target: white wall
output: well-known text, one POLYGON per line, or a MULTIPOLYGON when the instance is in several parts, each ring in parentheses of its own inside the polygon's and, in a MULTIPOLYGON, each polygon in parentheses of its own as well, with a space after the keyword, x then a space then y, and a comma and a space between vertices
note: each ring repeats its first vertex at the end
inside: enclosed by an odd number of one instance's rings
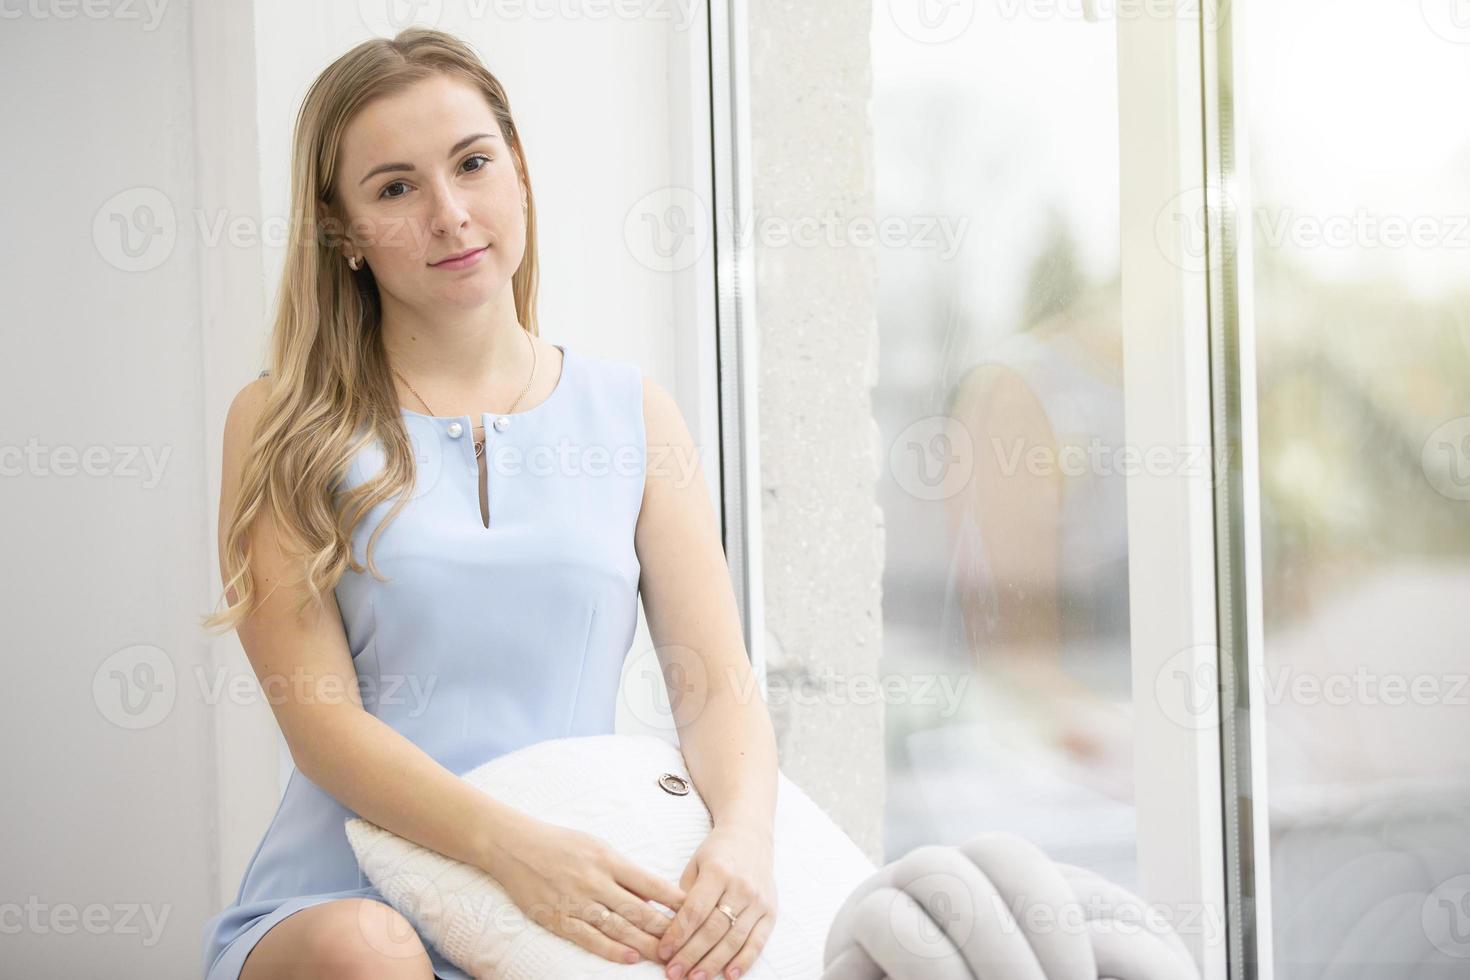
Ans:
POLYGON ((0 799, 0 971, 9 976, 184 976, 197 958, 200 914, 212 903, 210 814, 214 797, 207 711, 192 671, 206 652, 195 618, 209 606, 206 392, 202 384, 198 248, 187 223, 194 200, 195 158, 189 10, 171 6, 155 22, 141 6, 109 16, 35 15, 31 5, 6 4, 0 30, 3 209, 0 263, 3 413, 0 417, 0 550, 3 554, 4 683, 0 687, 4 744, 0 799))

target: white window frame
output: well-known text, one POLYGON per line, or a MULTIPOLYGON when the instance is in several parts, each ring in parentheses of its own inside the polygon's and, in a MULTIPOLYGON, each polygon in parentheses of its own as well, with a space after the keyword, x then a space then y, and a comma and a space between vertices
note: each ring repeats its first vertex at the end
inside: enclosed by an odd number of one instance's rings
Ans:
MULTIPOLYGON (((1223 980, 1228 974, 1220 700, 1192 701, 1190 687, 1170 680, 1177 671, 1196 678, 1219 676, 1213 467, 1190 467, 1185 475, 1152 474, 1147 467, 1128 484, 1128 538, 1135 750, 1135 793, 1140 893, 1171 912, 1205 980, 1223 980)), ((1125 375, 1125 442, 1143 453, 1150 447, 1207 447, 1213 461, 1209 297, 1203 229, 1194 219, 1204 212, 1205 174, 1202 25, 1196 16, 1120 17, 1117 27, 1119 79, 1122 302, 1125 375)))
POLYGON ((701 388, 717 400, 719 463, 718 495, 725 551, 751 661, 762 692, 766 693, 764 634, 758 407, 758 332, 755 319, 753 247, 740 231, 751 227, 753 193, 751 184, 752 160, 749 127, 747 8, 744 0, 710 0, 709 13, 707 82, 711 92, 711 191, 714 221, 716 314, 712 329, 712 361, 701 375, 701 388))

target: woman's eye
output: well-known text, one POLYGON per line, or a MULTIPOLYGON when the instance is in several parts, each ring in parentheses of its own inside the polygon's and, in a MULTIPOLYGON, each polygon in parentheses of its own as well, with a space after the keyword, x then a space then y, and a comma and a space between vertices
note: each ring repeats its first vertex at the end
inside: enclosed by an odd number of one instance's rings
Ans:
MULTIPOLYGON (((394 181, 384 187, 380 193, 380 199, 394 199, 404 196, 402 193, 396 194, 387 193, 391 188, 399 186, 406 186, 403 181, 394 181)), ((468 171, 472 173, 483 169, 493 160, 485 154, 476 154, 463 161, 468 164, 471 160, 479 160, 484 161, 484 165, 475 167, 468 171)))

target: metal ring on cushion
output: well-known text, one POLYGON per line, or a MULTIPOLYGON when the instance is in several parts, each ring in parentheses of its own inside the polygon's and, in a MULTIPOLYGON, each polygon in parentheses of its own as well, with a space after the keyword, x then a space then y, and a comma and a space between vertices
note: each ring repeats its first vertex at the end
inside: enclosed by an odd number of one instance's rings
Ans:
POLYGON ((874 873, 847 897, 834 919, 825 944, 823 980, 904 980, 935 977, 976 977, 999 980, 1198 980, 1198 968, 1164 916, 1131 893, 1084 869, 1053 861, 1028 840, 1008 834, 986 833, 956 847, 922 845, 874 873))

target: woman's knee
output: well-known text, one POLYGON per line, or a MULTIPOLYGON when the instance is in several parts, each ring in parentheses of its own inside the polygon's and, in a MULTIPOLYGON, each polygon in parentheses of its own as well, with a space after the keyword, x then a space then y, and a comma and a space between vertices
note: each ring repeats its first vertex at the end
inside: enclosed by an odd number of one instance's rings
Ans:
MULTIPOLYGON (((433 975, 429 954, 409 921, 386 903, 372 899, 340 899, 303 909, 281 921, 262 938, 245 965, 261 967, 258 978, 296 976, 352 980, 363 978, 395 978, 429 980, 433 975)), ((242 970, 241 980, 257 980, 256 970, 242 970)))

